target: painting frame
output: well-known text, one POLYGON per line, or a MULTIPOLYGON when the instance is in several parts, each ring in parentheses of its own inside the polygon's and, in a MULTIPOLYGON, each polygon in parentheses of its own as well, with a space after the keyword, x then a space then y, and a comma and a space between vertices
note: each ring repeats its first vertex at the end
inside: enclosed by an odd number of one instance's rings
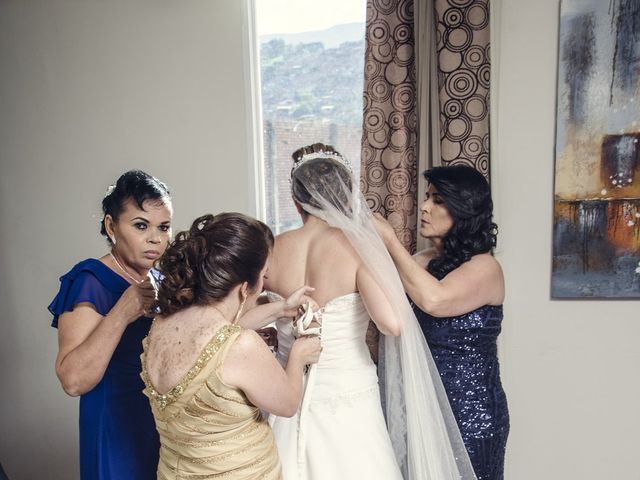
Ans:
POLYGON ((640 299, 640 21, 640 0, 560 0, 557 94, 551 290, 551 297, 555 299, 640 299))

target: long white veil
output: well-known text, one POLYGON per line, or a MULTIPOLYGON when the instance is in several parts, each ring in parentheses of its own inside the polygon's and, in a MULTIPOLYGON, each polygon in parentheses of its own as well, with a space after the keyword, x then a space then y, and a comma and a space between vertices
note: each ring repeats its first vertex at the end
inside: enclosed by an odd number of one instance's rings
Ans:
POLYGON ((415 315, 409 303, 395 266, 373 225, 372 216, 349 169, 344 164, 341 156, 333 153, 308 156, 296 164, 292 173, 292 188, 295 197, 305 211, 342 230, 387 296, 389 301, 403 321, 401 336, 385 336, 381 343, 379 367, 383 404, 389 432, 396 456, 405 479, 422 480, 476 479, 437 369, 415 315))

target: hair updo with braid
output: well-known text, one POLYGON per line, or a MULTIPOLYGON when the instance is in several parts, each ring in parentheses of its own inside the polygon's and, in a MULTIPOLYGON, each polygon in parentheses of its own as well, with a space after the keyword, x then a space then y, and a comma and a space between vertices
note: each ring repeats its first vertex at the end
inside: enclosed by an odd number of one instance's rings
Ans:
POLYGON ((264 267, 274 242, 273 234, 267 225, 257 220, 239 213, 223 213, 215 216, 210 214, 199 217, 194 221, 189 230, 179 232, 158 263, 158 267, 164 277, 159 286, 157 305, 160 315, 169 315, 193 305, 206 305, 225 298, 233 288, 245 282, 252 288, 258 283, 260 273, 264 267))
POLYGON ((291 186, 293 199, 302 205, 308 205, 314 208, 322 210, 322 206, 315 197, 320 197, 343 213, 349 214, 351 208, 352 176, 349 166, 343 156, 330 145, 315 143, 296 150, 292 155, 294 162, 291 172, 291 186))

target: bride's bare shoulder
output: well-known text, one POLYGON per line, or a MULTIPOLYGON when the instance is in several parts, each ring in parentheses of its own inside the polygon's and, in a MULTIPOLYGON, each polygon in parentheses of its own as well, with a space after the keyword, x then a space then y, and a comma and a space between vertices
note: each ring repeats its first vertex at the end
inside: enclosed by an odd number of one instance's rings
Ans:
POLYGON ((327 228, 320 230, 315 230, 299 228, 282 233, 275 237, 275 243, 274 252, 277 256, 284 255, 288 257, 294 252, 311 250, 316 251, 323 251, 328 249, 337 254, 341 252, 352 252, 353 248, 344 233, 339 228, 327 228))
POLYGON ((275 238, 275 246, 277 247, 289 244, 296 241, 300 236, 300 229, 289 230, 289 231, 278 234, 275 238))
POLYGON ((276 236, 273 250, 271 264, 274 268, 281 263, 289 264, 294 258, 298 259, 300 255, 302 255, 307 242, 305 240, 298 229, 285 232, 276 236))
POLYGON ((331 252, 332 256, 339 262, 350 259, 359 263, 360 261, 360 257, 343 231, 336 228, 332 228, 323 235, 320 240, 323 248, 331 252))

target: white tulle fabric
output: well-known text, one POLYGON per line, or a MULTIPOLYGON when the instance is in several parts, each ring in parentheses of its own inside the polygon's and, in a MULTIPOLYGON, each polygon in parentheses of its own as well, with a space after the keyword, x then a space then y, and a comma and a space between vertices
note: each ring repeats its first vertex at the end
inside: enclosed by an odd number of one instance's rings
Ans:
POLYGON ((309 160, 305 166, 293 172, 294 180, 304 186, 311 196, 308 202, 301 205, 306 212, 324 220, 331 226, 341 229, 381 287, 403 322, 400 337, 384 336, 381 342, 379 369, 382 397, 388 430, 396 457, 404 478, 412 480, 443 480, 458 479, 471 480, 476 478, 432 356, 404 290, 395 266, 373 224, 372 215, 352 177, 349 186, 336 169, 327 171, 326 163, 318 165, 318 173, 314 175, 314 164, 318 160, 309 160))

